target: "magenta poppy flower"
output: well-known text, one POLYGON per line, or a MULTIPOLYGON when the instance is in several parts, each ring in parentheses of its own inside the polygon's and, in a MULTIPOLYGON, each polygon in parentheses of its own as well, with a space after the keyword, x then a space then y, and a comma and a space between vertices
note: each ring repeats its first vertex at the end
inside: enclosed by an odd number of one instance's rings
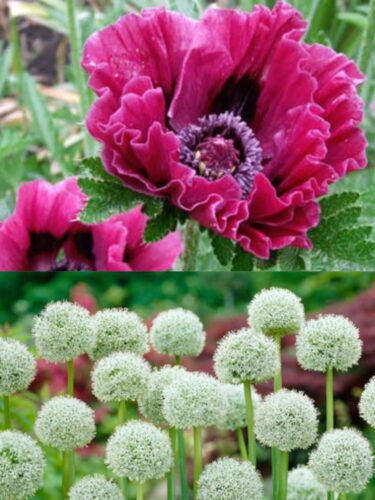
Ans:
POLYGON ((146 244, 143 239, 143 235, 147 219, 139 206, 126 213, 115 216, 101 223, 90 225, 77 221, 78 215, 85 205, 86 199, 77 184, 76 179, 71 178, 54 185, 42 180, 38 180, 25 183, 19 189, 15 212, 0 227, 0 271, 86 270, 111 271, 161 271, 170 269, 183 250, 180 236, 178 232, 171 233, 161 240, 152 244, 146 244))
POLYGON ((327 193, 328 186, 350 172, 366 166, 366 141, 359 127, 363 114, 363 104, 355 89, 364 80, 354 62, 324 46, 307 44, 301 41, 307 25, 299 13, 286 3, 279 2, 272 11, 258 4, 251 13, 209 8, 199 22, 160 8, 123 16, 114 24, 92 35, 85 44, 82 65, 90 75, 89 84, 98 96, 86 120, 89 131, 103 145, 102 160, 107 171, 121 180, 126 187, 153 196, 164 197, 204 226, 239 243, 246 250, 261 258, 269 258, 270 251, 289 246, 311 248, 307 232, 319 223, 319 208, 317 198, 327 193))

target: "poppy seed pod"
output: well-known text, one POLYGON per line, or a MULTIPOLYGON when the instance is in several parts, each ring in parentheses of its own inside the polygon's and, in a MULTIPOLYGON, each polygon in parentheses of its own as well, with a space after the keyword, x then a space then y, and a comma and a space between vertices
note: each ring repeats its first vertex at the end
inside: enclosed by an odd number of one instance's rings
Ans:
POLYGON ((371 426, 375 429, 375 377, 373 377, 366 385, 362 393, 359 404, 359 411, 362 418, 371 426))
POLYGON ((280 288, 265 289, 255 295, 248 308, 249 322, 252 328, 257 331, 267 335, 280 336, 296 333, 303 327, 305 318, 304 309, 301 299, 289 290, 280 288))
POLYGON ((119 488, 112 481, 108 480, 103 476, 99 474, 87 476, 76 483, 69 491, 69 500, 123 500, 122 494, 119 488))
POLYGON ((321 500, 327 498, 327 490, 316 478, 311 470, 305 466, 299 466, 288 473, 288 500, 321 500))
MULTIPOLYGON (((222 387, 226 401, 225 409, 226 408, 223 420, 217 424, 218 428, 223 429, 231 430, 233 431, 247 426, 247 418, 245 398, 243 385, 223 384, 222 387)), ((252 386, 251 390, 254 415, 256 415, 257 409, 261 401, 261 397, 252 386)))
POLYGON ((0 339, 0 396, 9 396, 27 388, 35 377, 36 369, 36 362, 33 356, 24 345, 17 341, 13 340, 0 339))

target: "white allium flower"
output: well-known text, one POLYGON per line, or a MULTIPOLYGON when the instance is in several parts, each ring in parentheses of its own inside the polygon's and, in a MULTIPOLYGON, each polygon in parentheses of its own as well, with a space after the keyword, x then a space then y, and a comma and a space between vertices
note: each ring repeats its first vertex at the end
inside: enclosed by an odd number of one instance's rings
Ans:
POLYGON ((317 411, 312 400, 301 392, 293 390, 282 389, 265 397, 265 399, 258 405, 257 414, 255 421, 255 433, 258 440, 264 445, 270 447, 275 447, 283 451, 291 451, 297 449, 305 449, 311 446, 315 441, 317 437, 318 425, 317 411))
POLYGON ((226 409, 226 403, 222 386, 216 379, 204 373, 195 372, 191 372, 177 379, 165 389, 163 411, 165 418, 169 425, 176 428, 189 429, 196 427, 208 427, 222 421, 224 417, 226 409))
POLYGON ((70 490, 69 495, 69 500, 124 500, 121 492, 117 485, 100 474, 96 474, 94 475, 86 476, 75 484, 70 490))
POLYGON ((33 333, 38 351, 42 357, 48 361, 57 363, 66 362, 75 358, 80 355, 90 351, 94 343, 94 336, 88 310, 76 304, 63 301, 58 302, 49 303, 36 319, 33 328, 33 333))
POLYGON ((370 444, 356 429, 342 429, 330 431, 324 434, 321 439, 316 450, 312 452, 310 457, 309 466, 313 471, 318 480, 330 491, 338 493, 343 493, 350 492, 359 493, 365 488, 373 473, 373 458, 370 444))
POLYGON ((249 321, 252 328, 267 335, 286 335, 296 333, 301 329, 304 323, 304 308, 300 298, 289 290, 280 288, 265 289, 255 295, 248 308, 249 317, 249 321))
POLYGON ((114 353, 100 360, 96 363, 92 372, 92 389, 95 396, 102 402, 121 401, 131 400, 136 401, 145 393, 151 371, 149 363, 139 356, 135 354, 127 352, 114 353))
POLYGON ((249 380, 252 383, 260 383, 271 379, 277 373, 280 368, 280 363, 278 349, 273 339, 267 337, 261 333, 256 333, 248 328, 244 328, 236 332, 232 332, 226 335, 220 342, 214 356, 214 366, 215 372, 220 381, 227 383, 239 384, 249 380))
POLYGON ((36 369, 36 362, 33 356, 24 345, 17 341, 11 340, 0 339, 0 396, 9 396, 27 388, 35 377, 36 369))
POLYGON ((242 462, 229 458, 221 458, 207 465, 202 473, 198 482, 198 500, 261 500, 263 496, 263 487, 261 478, 259 474, 251 463, 247 461, 242 462))
POLYGON ((139 401, 139 409, 143 416, 148 419, 154 424, 160 426, 168 426, 168 422, 165 420, 163 412, 164 392, 167 387, 179 377, 187 373, 182 367, 176 366, 171 366, 167 365, 151 373, 147 387, 147 390, 143 392, 139 401))
POLYGON ((133 481, 143 483, 151 479, 158 479, 162 477, 170 470, 173 460, 173 456, 169 438, 166 433, 151 424, 133 420, 117 428, 114 434, 109 438, 106 450, 106 463, 113 473, 121 477, 126 477, 133 481))
POLYGON ((68 451, 83 447, 92 441, 95 435, 95 428, 94 413, 86 403, 70 396, 58 396, 51 399, 44 404, 38 414, 35 424, 35 433, 42 443, 56 448, 61 451, 68 451))
POLYGON ((359 409, 361 417, 371 426, 375 428, 375 377, 373 377, 366 385, 362 393, 359 404, 359 409))
POLYGON ((327 498, 327 490, 316 478, 312 471, 307 466, 299 466, 288 473, 288 500, 321 500, 327 498))
POLYGON ((145 354, 148 350, 148 333, 146 327, 137 314, 126 309, 117 309, 113 308, 97 312, 92 319, 92 325, 95 336, 95 346, 89 353, 91 359, 96 360, 115 352, 126 351, 141 355, 145 354))
MULTIPOLYGON (((226 402, 226 411, 223 420, 216 425, 221 429, 234 430, 243 428, 247 426, 247 416, 244 389, 243 385, 223 384, 222 387, 224 391, 224 395, 226 402)), ((255 388, 251 387, 252 396, 253 410, 255 414, 261 401, 261 396, 256 392, 255 388)))
POLYGON ((192 312, 181 308, 177 308, 162 312, 156 317, 150 330, 151 336, 151 342, 155 350, 160 353, 170 355, 197 357, 202 351, 205 343, 205 334, 202 323, 196 315, 192 312))
POLYGON ((23 499, 33 497, 36 492, 43 484, 43 475, 45 467, 45 460, 41 449, 31 437, 18 431, 4 431, 0 433, 0 498, 5 500, 8 499, 23 499))
POLYGON ((308 321, 305 326, 297 336, 297 360, 304 369, 325 372, 330 366, 339 371, 346 371, 351 367, 357 363, 361 355, 362 345, 357 327, 346 317, 338 315, 323 315, 315 319, 308 321))

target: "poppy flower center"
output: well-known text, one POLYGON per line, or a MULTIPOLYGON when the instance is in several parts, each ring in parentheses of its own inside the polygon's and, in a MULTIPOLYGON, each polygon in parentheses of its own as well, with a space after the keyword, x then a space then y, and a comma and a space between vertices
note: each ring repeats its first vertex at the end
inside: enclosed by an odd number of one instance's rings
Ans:
POLYGON ((227 174, 232 175, 242 190, 243 198, 247 197, 251 190, 255 176, 262 168, 262 151, 259 143, 250 127, 231 111, 219 114, 212 114, 200 118, 196 124, 191 124, 181 130, 179 136, 181 145, 180 152, 180 161, 195 170, 197 174, 206 178, 211 181, 216 180, 227 174))

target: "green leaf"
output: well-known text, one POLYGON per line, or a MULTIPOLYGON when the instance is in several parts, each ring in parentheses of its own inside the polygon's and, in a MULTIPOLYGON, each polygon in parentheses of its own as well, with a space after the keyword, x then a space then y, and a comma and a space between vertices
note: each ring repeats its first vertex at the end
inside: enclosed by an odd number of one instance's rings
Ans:
POLYGON ((235 246, 233 242, 227 238, 224 238, 215 233, 210 232, 211 243, 213 251, 219 262, 223 265, 228 265, 232 261, 234 253, 235 246))
POLYGON ((184 215, 180 210, 170 205, 166 202, 164 202, 161 210, 156 217, 151 218, 148 222, 145 230, 144 237, 145 242, 154 242, 159 240, 165 236, 170 232, 175 231, 179 222, 182 222, 184 215))
POLYGON ((308 30, 306 34, 305 39, 308 43, 312 43, 316 41, 317 34, 323 31, 328 33, 336 14, 336 0, 314 0, 311 10, 309 18, 309 25, 308 30))
POLYGON ((301 249, 289 247, 278 252, 277 264, 280 271, 302 271, 306 270, 306 263, 304 258, 308 256, 307 252, 302 253, 301 249))
POLYGON ((11 64, 12 57, 11 46, 8 46, 5 50, 4 48, 4 44, 1 44, 0 48, 1 53, 0 60, 0 97, 3 96, 4 89, 7 78, 8 78, 11 64))
POLYGON ((254 267, 254 259, 253 255, 247 252, 240 246, 236 245, 233 259, 232 264, 232 271, 252 271, 254 267))

